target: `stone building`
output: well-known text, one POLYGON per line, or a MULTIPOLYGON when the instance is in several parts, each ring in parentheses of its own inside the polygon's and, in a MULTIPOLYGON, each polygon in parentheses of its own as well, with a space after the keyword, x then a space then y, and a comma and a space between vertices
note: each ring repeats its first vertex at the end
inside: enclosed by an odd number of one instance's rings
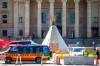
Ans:
POLYGON ((98 38, 100 35, 100 0, 0 0, 0 37, 10 37, 14 38, 21 37, 26 37, 30 35, 34 35, 36 39, 36 37, 40 38, 44 38, 46 34, 47 33, 49 28, 52 24, 51 19, 52 16, 55 16, 56 18, 55 23, 56 21, 56 26, 58 27, 59 31, 64 38, 98 38))

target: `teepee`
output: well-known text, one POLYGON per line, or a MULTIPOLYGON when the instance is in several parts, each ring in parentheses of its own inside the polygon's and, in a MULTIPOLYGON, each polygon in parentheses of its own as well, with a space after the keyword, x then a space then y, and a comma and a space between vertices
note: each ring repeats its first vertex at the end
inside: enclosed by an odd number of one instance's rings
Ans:
POLYGON ((42 41, 42 45, 45 45, 49 46, 51 51, 54 52, 59 50, 63 52, 68 52, 69 50, 66 44, 60 34, 56 26, 54 25, 52 25, 49 29, 49 30, 43 42, 42 41))

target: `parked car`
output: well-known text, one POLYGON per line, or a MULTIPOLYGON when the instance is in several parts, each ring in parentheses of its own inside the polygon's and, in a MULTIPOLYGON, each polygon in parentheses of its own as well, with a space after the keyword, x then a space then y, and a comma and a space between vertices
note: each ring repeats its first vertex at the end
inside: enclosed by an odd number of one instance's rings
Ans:
POLYGON ((83 56, 83 52, 85 51, 85 48, 81 47, 73 47, 72 51, 70 51, 70 56, 83 56))

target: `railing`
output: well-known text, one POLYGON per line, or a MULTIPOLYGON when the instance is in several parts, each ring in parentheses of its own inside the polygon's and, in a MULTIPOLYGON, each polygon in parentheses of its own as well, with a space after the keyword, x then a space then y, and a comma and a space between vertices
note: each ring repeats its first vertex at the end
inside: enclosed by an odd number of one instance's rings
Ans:
MULTIPOLYGON (((83 47, 81 46, 85 47, 83 46, 87 47, 91 47, 98 46, 100 47, 100 38, 87 38, 81 39, 83 38, 78 38, 70 39, 64 38, 64 40, 67 45, 72 44, 79 44, 77 46, 83 47)), ((34 41, 41 44, 43 40, 44 39, 33 39, 34 41)))

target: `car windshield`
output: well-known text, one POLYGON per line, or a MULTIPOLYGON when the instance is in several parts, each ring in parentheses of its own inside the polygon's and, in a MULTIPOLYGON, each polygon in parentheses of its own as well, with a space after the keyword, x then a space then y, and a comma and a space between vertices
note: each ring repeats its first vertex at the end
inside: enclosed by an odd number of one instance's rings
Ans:
POLYGON ((83 49, 84 48, 74 48, 74 52, 81 52, 83 49))

